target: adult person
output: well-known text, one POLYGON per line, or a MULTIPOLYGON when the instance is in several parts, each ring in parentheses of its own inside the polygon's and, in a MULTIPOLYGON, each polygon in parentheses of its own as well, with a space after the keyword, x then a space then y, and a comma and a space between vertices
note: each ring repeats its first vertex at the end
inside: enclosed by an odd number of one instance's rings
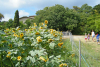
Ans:
POLYGON ((92 30, 91 34, 92 38, 93 42, 94 40, 95 34, 96 33, 92 30))
POLYGON ((99 36, 100 34, 97 33, 96 37, 97 41, 97 45, 98 44, 100 43, 99 40, 99 36))

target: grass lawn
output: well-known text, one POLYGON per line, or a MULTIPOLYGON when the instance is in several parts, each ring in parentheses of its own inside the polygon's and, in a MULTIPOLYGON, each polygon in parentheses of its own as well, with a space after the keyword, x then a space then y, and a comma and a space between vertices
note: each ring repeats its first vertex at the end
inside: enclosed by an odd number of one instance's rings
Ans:
MULTIPOLYGON (((81 55, 82 53, 81 60, 81 67, 89 67, 87 66, 92 67, 100 67, 100 48, 99 50, 100 46, 100 45, 96 45, 96 42, 94 43, 85 42, 81 41, 81 55)), ((64 41, 66 45, 67 48, 75 53, 75 57, 73 59, 76 63, 77 61, 77 65, 79 65, 79 50, 78 52, 79 46, 79 41, 78 40, 74 41, 73 49, 72 51, 72 46, 69 39, 65 39, 64 41)))

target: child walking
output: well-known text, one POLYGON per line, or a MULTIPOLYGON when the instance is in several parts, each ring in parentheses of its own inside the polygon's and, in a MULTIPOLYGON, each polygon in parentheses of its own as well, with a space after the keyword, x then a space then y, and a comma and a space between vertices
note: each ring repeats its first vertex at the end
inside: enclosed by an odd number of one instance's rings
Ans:
POLYGON ((88 40, 88 42, 90 38, 90 34, 88 32, 88 38, 87 36, 88 40))
POLYGON ((85 42, 87 42, 87 36, 85 32, 85 42))

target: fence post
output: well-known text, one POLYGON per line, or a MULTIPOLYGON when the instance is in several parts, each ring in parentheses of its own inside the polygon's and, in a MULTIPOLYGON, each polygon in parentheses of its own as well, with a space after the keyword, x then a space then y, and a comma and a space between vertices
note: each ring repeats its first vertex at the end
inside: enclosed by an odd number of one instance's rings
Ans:
POLYGON ((79 67, 81 67, 81 41, 79 39, 79 67))

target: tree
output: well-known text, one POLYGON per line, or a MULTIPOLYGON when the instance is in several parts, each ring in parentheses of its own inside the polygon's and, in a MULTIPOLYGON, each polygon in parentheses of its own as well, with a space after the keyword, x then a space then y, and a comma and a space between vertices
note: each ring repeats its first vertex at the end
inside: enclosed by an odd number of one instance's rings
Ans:
POLYGON ((10 18, 8 22, 6 22, 6 27, 9 28, 13 27, 13 20, 11 19, 10 18))
POLYGON ((73 9, 77 11, 81 8, 80 7, 74 6, 73 5, 73 9))
POLYGON ((90 13, 92 11, 92 7, 90 6, 87 5, 89 4, 83 4, 79 10, 79 12, 90 13))
POLYGON ((37 11, 36 14, 35 20, 37 20, 33 22, 41 23, 39 22, 44 22, 44 20, 48 20, 49 24, 48 22, 48 27, 51 28, 55 29, 60 28, 60 30, 62 30, 64 26, 63 24, 64 22, 63 23, 64 20, 65 10, 64 6, 60 5, 57 4, 57 5, 50 7, 46 7, 42 10, 37 11))
POLYGON ((93 10, 93 15, 97 10, 97 14, 98 12, 100 15, 100 4, 94 6, 92 12, 93 10))
POLYGON ((80 22, 80 17, 78 13, 72 9, 68 9, 70 10, 66 10, 65 15, 65 24, 67 29, 72 31, 72 29, 73 31, 75 27, 76 28, 78 23, 80 22))
POLYGON ((28 29, 31 24, 30 18, 29 20, 28 18, 25 22, 27 26, 28 29))
POLYGON ((14 18, 13 26, 15 27, 19 26, 20 22, 19 24, 19 14, 18 10, 16 10, 14 18))
POLYGON ((0 19, 4 18, 3 14, 0 13, 0 19))

